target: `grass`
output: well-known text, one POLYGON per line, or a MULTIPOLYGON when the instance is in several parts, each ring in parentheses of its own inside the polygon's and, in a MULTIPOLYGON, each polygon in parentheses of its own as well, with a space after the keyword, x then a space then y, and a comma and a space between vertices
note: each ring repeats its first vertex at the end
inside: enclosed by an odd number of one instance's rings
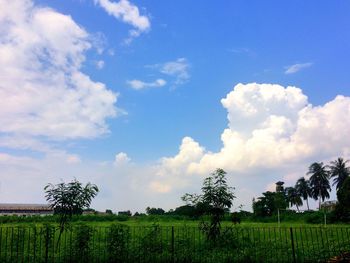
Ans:
MULTIPOLYGON (((83 222, 76 219, 71 225, 71 229, 65 231, 58 242, 59 234, 55 223, 47 225, 44 219, 40 222, 11 222, 0 225, 0 262, 117 262, 171 262, 174 258, 174 262, 236 262, 293 262, 293 254, 298 262, 322 262, 344 251, 350 251, 350 226, 345 224, 330 225, 325 226, 298 222, 282 222, 279 228, 277 223, 242 222, 239 226, 226 221, 222 222, 223 229, 221 237, 214 242, 208 240, 198 227, 199 221, 167 217, 139 217, 120 221, 116 219, 112 221, 87 221, 83 222)), ((49 221, 53 218, 45 218, 49 221)))
MULTIPOLYGON (((86 220, 79 220, 85 217, 80 217, 72 221, 72 225, 84 223, 93 226, 109 227, 112 224, 117 223, 128 226, 132 227, 141 226, 152 226, 153 224, 157 224, 161 226, 188 227, 196 227, 200 224, 200 220, 185 219, 173 219, 172 217, 162 216, 154 216, 150 217, 132 217, 125 219, 120 220, 116 217, 115 219, 98 221, 94 221, 93 218, 86 220)), ((276 222, 260 222, 242 221, 238 226, 245 227, 312 227, 324 227, 324 223, 315 224, 307 223, 300 221, 297 222, 283 221, 279 224, 276 222)), ((57 219, 51 218, 48 220, 44 220, 41 218, 40 220, 32 222, 22 221, 20 219, 16 222, 10 222, 0 223, 0 226, 41 226, 47 223, 53 223, 57 222, 57 219)), ((327 224, 326 227, 346 227, 350 226, 350 224, 340 223, 334 224, 327 224)), ((223 221, 222 224, 223 227, 228 227, 233 226, 233 223, 229 221, 223 221)))

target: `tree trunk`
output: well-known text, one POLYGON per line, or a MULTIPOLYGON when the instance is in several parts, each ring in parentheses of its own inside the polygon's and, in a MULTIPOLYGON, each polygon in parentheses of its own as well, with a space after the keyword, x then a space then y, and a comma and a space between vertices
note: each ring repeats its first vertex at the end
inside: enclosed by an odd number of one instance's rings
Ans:
POLYGON ((319 212, 321 209, 321 197, 319 197, 319 212))
POLYGON ((319 212, 321 209, 321 188, 319 191, 319 212))
POLYGON ((309 207, 308 198, 306 199, 307 205, 307 209, 309 212, 309 207))

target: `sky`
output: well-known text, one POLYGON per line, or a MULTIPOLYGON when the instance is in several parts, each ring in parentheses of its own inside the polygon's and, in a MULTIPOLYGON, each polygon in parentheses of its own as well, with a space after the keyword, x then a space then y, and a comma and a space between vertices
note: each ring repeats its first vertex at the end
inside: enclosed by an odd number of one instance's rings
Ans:
POLYGON ((59 0, 0 0, 0 202, 21 203, 45 203, 44 186, 48 183, 68 182, 75 179, 96 184, 101 189, 91 206, 98 210, 111 209, 115 212, 125 210, 144 212, 146 206, 161 207, 166 210, 182 205, 181 196, 186 193, 199 193, 203 179, 217 168, 226 170, 229 185, 235 187, 234 211, 242 204, 244 210, 251 210, 252 198, 260 196, 263 191, 274 190, 274 182, 284 181, 286 186, 294 185, 298 178, 305 176, 309 165, 315 161, 328 163, 340 156, 350 160, 350 76, 349 72, 350 50, 350 1, 219 1, 199 1, 59 0))

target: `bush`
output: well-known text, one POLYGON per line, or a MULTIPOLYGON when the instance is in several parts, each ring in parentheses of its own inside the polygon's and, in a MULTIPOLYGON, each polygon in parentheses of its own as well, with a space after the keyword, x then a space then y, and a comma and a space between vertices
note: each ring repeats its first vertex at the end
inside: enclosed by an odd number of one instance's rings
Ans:
POLYGON ((324 223, 324 214, 323 212, 315 211, 308 211, 310 212, 305 212, 305 221, 306 223, 315 224, 320 224, 324 223))
POLYGON ((159 225, 160 224, 154 224, 148 229, 139 237, 140 239, 139 247, 137 247, 135 253, 133 253, 139 257, 137 258, 143 257, 150 260, 155 256, 161 255, 162 251, 162 240, 161 229, 159 225))
POLYGON ((123 225, 113 224, 112 224, 109 231, 107 235, 107 244, 108 258, 108 262, 112 263, 125 262, 128 256, 128 246, 130 238, 130 231, 128 227, 123 225))
POLYGON ((74 228, 75 232, 75 238, 73 244, 73 256, 75 260, 75 262, 88 262, 92 248, 91 243, 94 232, 94 230, 92 227, 85 224, 80 224, 74 228))

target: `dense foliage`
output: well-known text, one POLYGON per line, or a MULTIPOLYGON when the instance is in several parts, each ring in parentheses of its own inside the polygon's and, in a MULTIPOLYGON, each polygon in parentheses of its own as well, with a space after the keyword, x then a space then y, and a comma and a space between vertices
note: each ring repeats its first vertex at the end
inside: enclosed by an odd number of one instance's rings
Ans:
POLYGON ((278 210, 284 210, 287 208, 288 204, 286 197, 284 193, 285 192, 274 192, 269 191, 262 193, 263 196, 258 198, 257 200, 253 200, 253 209, 254 213, 258 216, 270 216, 276 214, 278 210))

